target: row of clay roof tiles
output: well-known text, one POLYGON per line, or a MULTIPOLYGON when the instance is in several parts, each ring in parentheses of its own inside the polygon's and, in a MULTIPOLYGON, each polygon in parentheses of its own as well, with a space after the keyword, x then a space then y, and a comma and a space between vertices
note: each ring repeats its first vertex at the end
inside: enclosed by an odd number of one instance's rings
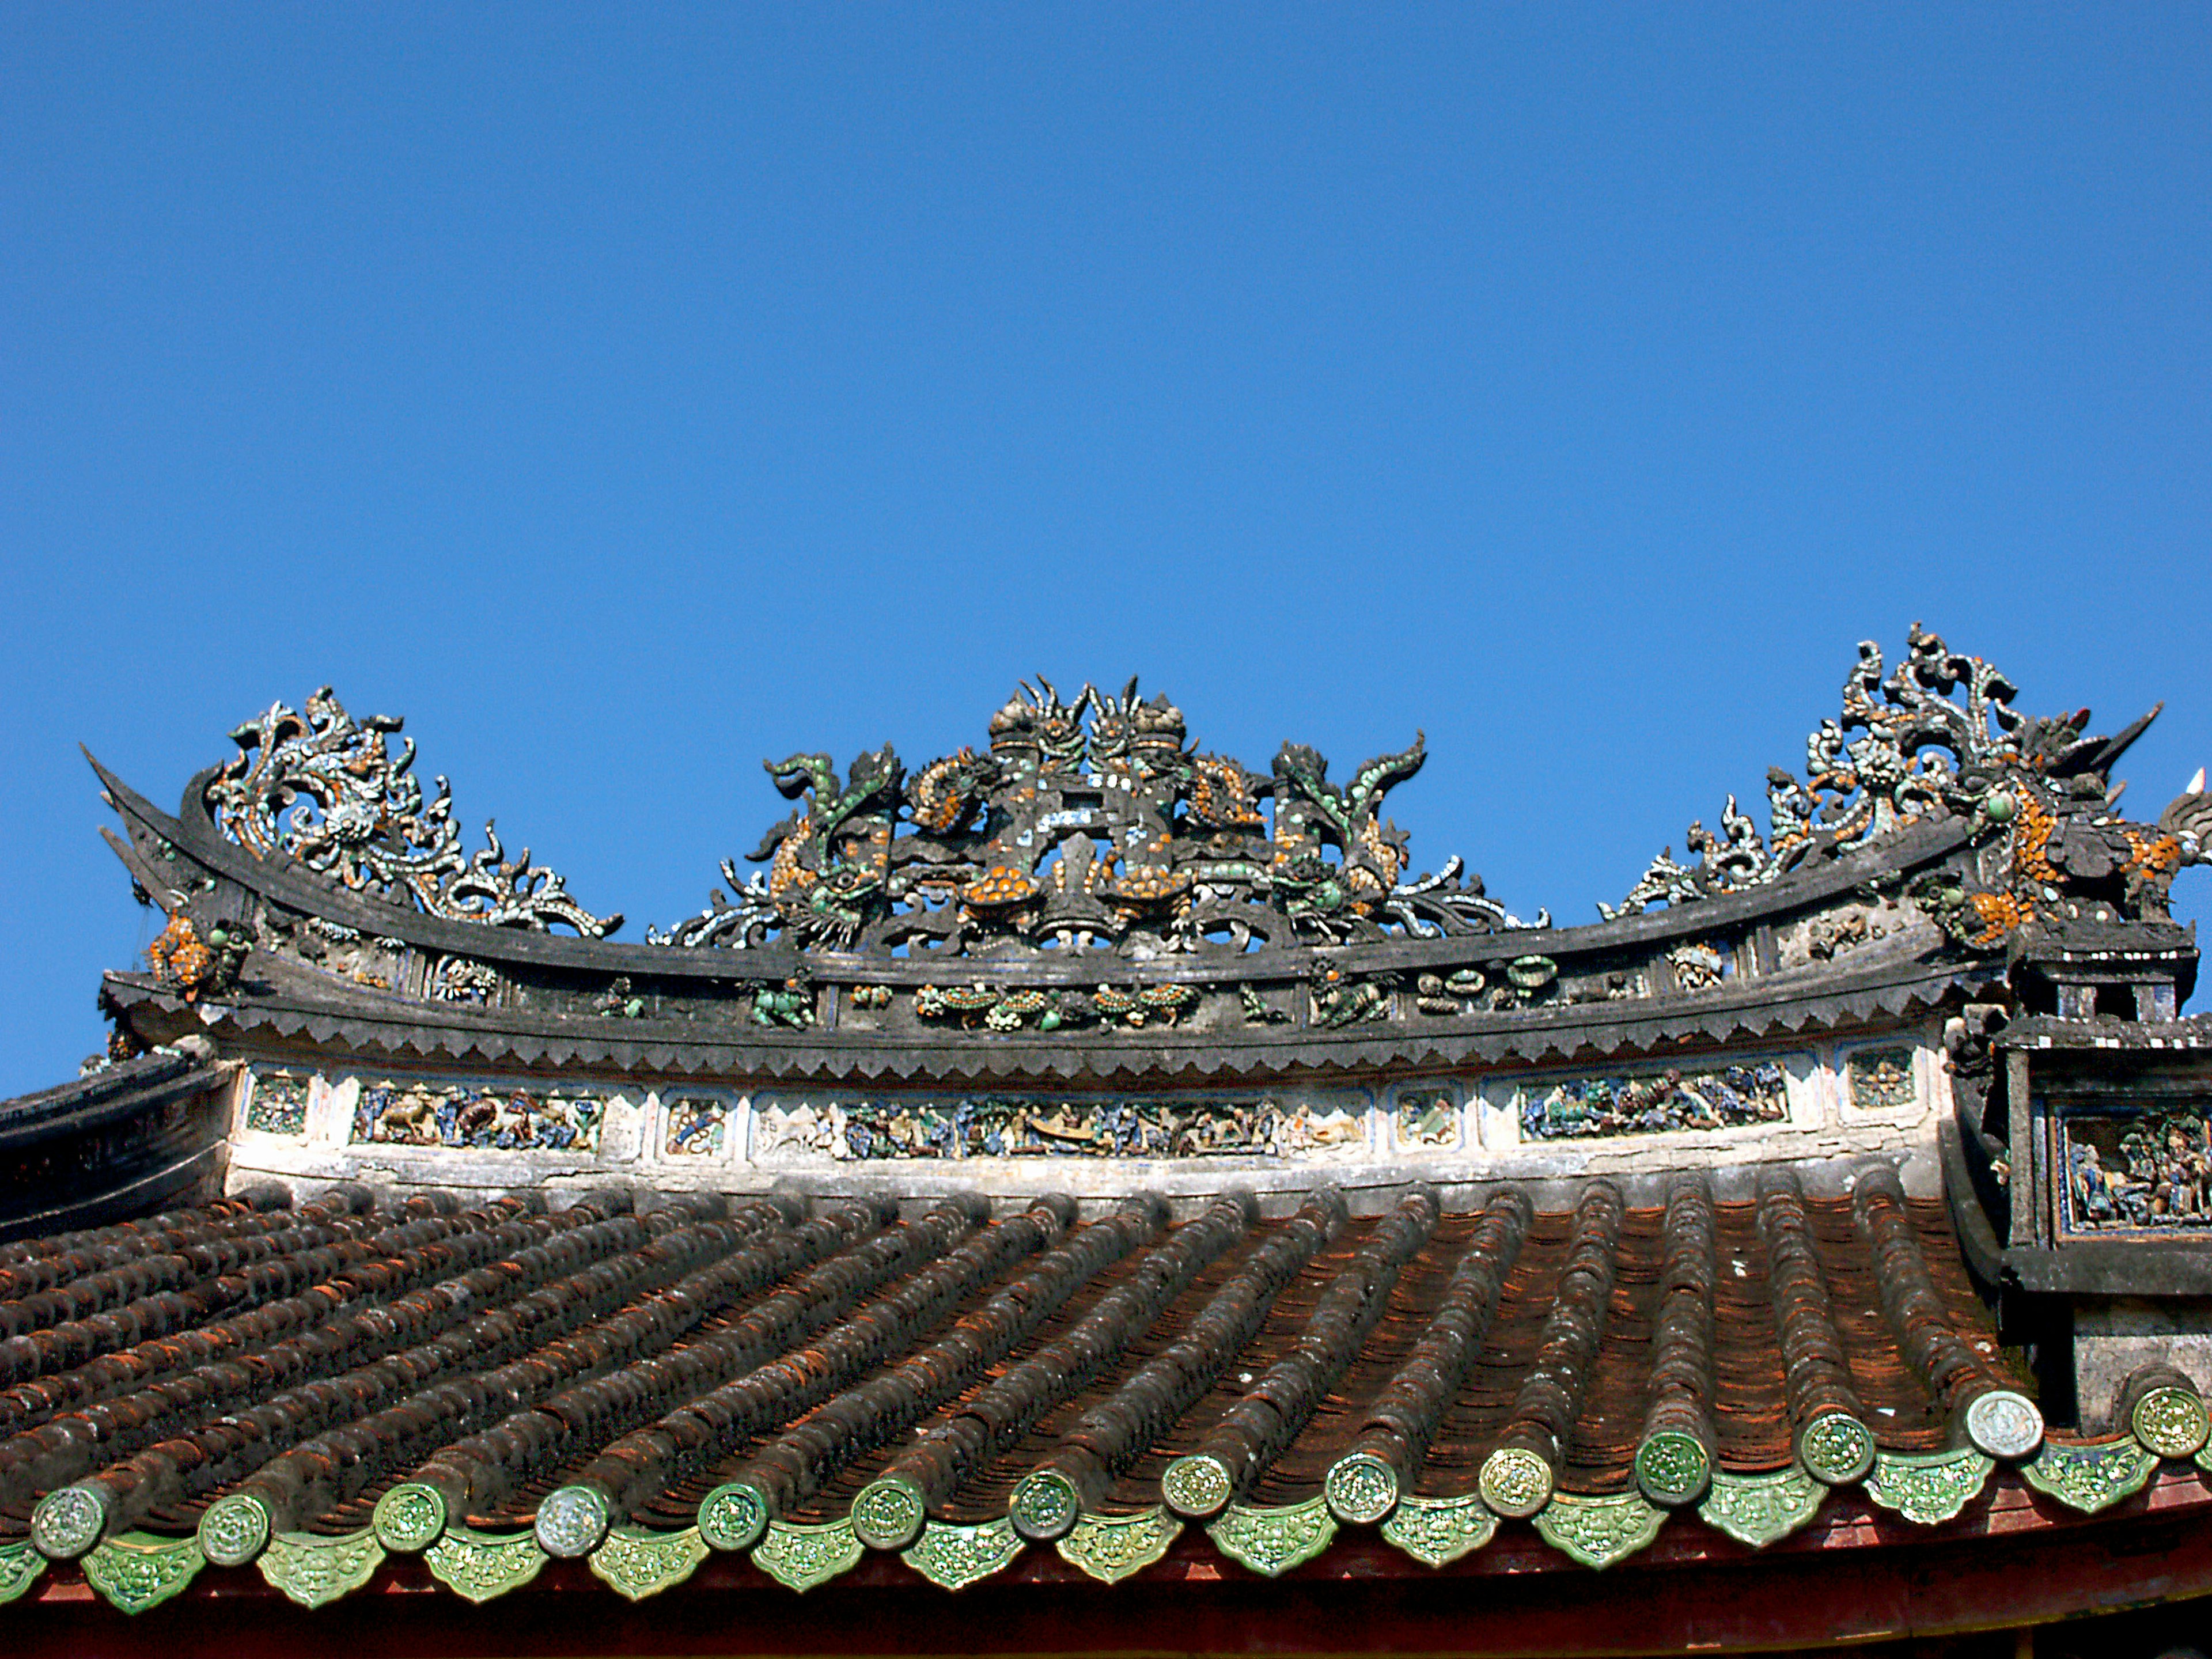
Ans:
MULTIPOLYGON (((1663 1208, 1631 1210, 1612 1182, 1589 1180, 1571 1211, 1540 1212, 1511 1184, 1464 1212, 1410 1185, 1382 1216, 1354 1219, 1332 1188, 1273 1221, 1233 1195, 1174 1225, 1158 1200, 1139 1194, 1085 1218, 1063 1197, 994 1216, 980 1198, 944 1200, 902 1219, 884 1200, 669 1198, 645 1213, 617 1191, 550 1212, 513 1198, 469 1209, 434 1195, 380 1213, 366 1190, 342 1187, 290 1209, 240 1200, 85 1233, 0 1245, 0 1600, 54 1560, 142 1590, 161 1552, 270 1572, 329 1549, 309 1577, 326 1589, 386 1549, 423 1551, 465 1594, 501 1583, 500 1560, 590 1556, 633 1594, 716 1549, 739 1550, 799 1584, 869 1549, 900 1550, 943 1583, 1043 1541, 1112 1577, 1189 1521, 1262 1571, 1307 1558, 1340 1524, 1377 1524, 1418 1559, 1445 1559, 1507 1517, 1528 1517, 1570 1553, 1594 1561, 1686 1506, 1751 1542, 1855 1482, 1917 1519, 1972 1496, 1998 1460, 2042 1466, 2106 1451, 2046 1444, 2042 1419, 2007 1373, 1939 1204, 1910 1200, 1885 1165, 1840 1198, 1809 1197, 1785 1169, 1767 1173, 1753 1201, 1717 1203, 1701 1176, 1679 1177, 1663 1208)), ((2156 1373, 2134 1389, 2136 1460, 2202 1454, 2203 1404, 2179 1376, 2156 1373)))

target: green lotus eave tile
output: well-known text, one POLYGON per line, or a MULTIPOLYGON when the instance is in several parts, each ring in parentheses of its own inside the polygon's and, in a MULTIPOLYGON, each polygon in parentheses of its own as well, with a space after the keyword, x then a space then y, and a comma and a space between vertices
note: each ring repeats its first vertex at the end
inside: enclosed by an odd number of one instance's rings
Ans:
POLYGON ((1322 1554, 1334 1537, 1338 1523, 1322 1496, 1297 1504, 1267 1507, 1231 1504, 1206 1528, 1221 1553, 1261 1575, 1273 1578, 1322 1554))
POLYGON ((1183 1525, 1160 1505, 1129 1515, 1082 1515, 1067 1534, 1055 1541, 1054 1548, 1063 1559, 1102 1583, 1114 1583, 1160 1560, 1181 1533, 1183 1525))
POLYGON ((588 1557, 592 1571, 629 1601, 637 1601, 687 1579, 709 1553, 696 1526, 669 1533, 628 1526, 617 1526, 588 1557))
POLYGON ((848 1518, 821 1525, 800 1525, 771 1521, 763 1540, 752 1551, 751 1560, 776 1581, 800 1594, 826 1583, 857 1565, 866 1551, 848 1518))
POLYGON ((1595 1498, 1557 1492, 1533 1519, 1536 1530, 1553 1546, 1583 1565, 1601 1570, 1648 1547, 1656 1538, 1667 1512, 1635 1492, 1595 1498))
POLYGON ((254 1562, 265 1581, 298 1605, 312 1608, 329 1603, 367 1584, 386 1558, 386 1552, 373 1530, 364 1529, 338 1537, 298 1533, 280 1533, 270 1537, 254 1562))
POLYGON ((1830 1489, 1796 1465, 1772 1474, 1744 1476, 1716 1470, 1709 1492, 1698 1508, 1699 1516, 1715 1528, 1756 1550, 1778 1541, 1811 1521, 1830 1489))
POLYGON ((921 1537, 902 1553, 902 1559, 928 1581, 946 1589, 957 1590, 1006 1569, 1018 1556, 1025 1543, 1008 1518, 1001 1518, 977 1526, 957 1526, 934 1521, 926 1522, 921 1537))
POLYGON ((205 1563, 197 1538, 164 1538, 141 1532, 129 1532, 105 1540, 81 1559, 85 1577, 108 1602, 125 1613, 135 1614, 161 1604, 185 1589, 205 1563))
POLYGON ((1954 1518, 1979 1494, 1995 1466, 1993 1459, 1971 1447, 1942 1453, 1918 1455, 1879 1454, 1863 1487, 1870 1498, 1917 1524, 1936 1525, 1954 1518))
POLYGON ((2098 1445, 2062 1445, 2047 1439, 2037 1457, 2019 1466, 2020 1473, 2032 1486, 2084 1513, 2095 1513, 2142 1490, 2156 1470, 2158 1458, 2131 1437, 2098 1445))
POLYGON ((0 1605, 3 1605, 24 1595, 46 1567, 47 1559, 27 1539, 15 1545, 0 1547, 0 1605))
POLYGON ((1496 1533, 1499 1521, 1475 1493, 1449 1499, 1405 1496, 1379 1528, 1382 1537, 1411 1558, 1433 1568, 1442 1566, 1487 1544, 1496 1533))
POLYGON ((465 1599, 479 1603, 504 1594, 534 1579, 550 1559, 530 1531, 509 1534, 482 1534, 460 1525, 451 1525, 422 1554, 432 1575, 465 1599))

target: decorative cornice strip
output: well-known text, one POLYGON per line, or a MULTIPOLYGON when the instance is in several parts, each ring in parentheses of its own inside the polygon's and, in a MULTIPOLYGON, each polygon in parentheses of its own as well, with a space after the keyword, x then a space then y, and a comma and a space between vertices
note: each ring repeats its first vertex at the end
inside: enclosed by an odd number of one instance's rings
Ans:
POLYGON ((299 1606, 312 1608, 323 1606, 368 1584, 386 1557, 374 1531, 365 1528, 337 1537, 300 1533, 281 1533, 270 1538, 254 1561, 264 1581, 299 1606))
POLYGON ((1953 1451, 1921 1455, 1877 1454, 1873 1469, 1863 1485, 1872 1500, 1921 1525, 1936 1525, 1953 1519, 1981 1492, 1996 1464, 1993 1459, 1971 1447, 1953 1451))
POLYGON ((1768 1474, 1738 1475, 1716 1470, 1710 1489, 1697 1511, 1708 1524, 1750 1547, 1763 1548, 1796 1530, 1813 1519, 1829 1489, 1798 1466, 1768 1474))
POLYGON ((2085 1514, 2094 1514, 2141 1491, 2156 1471, 2158 1458, 2130 1437, 2097 1445, 2063 1445, 2046 1440, 2038 1457, 2018 1466, 2021 1474, 2032 1486, 2085 1514))
POLYGON ((1101 1583, 1113 1583, 1160 1560, 1182 1529, 1182 1525, 1161 1505, 1148 1510, 1127 1515, 1083 1515, 1067 1534, 1055 1541, 1055 1548, 1063 1559, 1101 1583))
POLYGON ((800 1594, 827 1583, 857 1565, 865 1553, 848 1516, 823 1525, 804 1525, 771 1520, 764 1540, 752 1551, 751 1561, 776 1581, 800 1594))
POLYGON ((1263 1507, 1233 1504, 1206 1528, 1218 1549, 1249 1569, 1271 1578, 1311 1560, 1323 1552, 1336 1534, 1337 1522, 1322 1496, 1294 1505, 1263 1507))
POLYGON ((1004 1570, 1014 1561, 1026 1544, 1006 1517, 978 1525, 959 1526, 933 1521, 926 1522, 921 1539, 902 1553, 902 1559, 927 1581, 948 1590, 957 1590, 1004 1570))
POLYGON ((591 1571, 629 1601, 635 1602, 689 1578, 710 1552, 696 1526, 672 1532, 654 1531, 625 1525, 615 1527, 589 1558, 591 1571))
POLYGON ((549 1559, 531 1532, 509 1534, 481 1534, 465 1527, 449 1524, 443 1534, 422 1553, 432 1575, 464 1598, 476 1603, 493 1599, 533 1580, 549 1559))
POLYGON ((125 1613, 135 1614, 161 1604, 185 1589, 205 1563, 196 1538, 173 1539, 132 1530, 106 1540, 82 1558, 85 1578, 109 1603, 125 1613))
POLYGON ((1411 1558, 1431 1568, 1442 1566, 1487 1544, 1495 1534, 1499 1522, 1475 1494, 1449 1498, 1403 1497, 1379 1529, 1382 1537, 1411 1558))
POLYGON ((1656 1537, 1668 1512, 1633 1492, 1616 1496, 1592 1498, 1557 1492, 1533 1520, 1537 1531, 1548 1542, 1579 1563, 1601 1571, 1648 1547, 1656 1537))
POLYGON ((26 1540, 15 1544, 0 1547, 0 1605, 4 1605, 25 1595, 46 1566, 46 1558, 26 1540))

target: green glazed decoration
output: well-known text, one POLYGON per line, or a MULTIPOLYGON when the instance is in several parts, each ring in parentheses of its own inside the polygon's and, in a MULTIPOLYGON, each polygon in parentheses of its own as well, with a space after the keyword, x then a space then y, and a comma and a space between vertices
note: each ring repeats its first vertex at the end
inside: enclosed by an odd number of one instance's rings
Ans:
POLYGON ((2189 1458, 2203 1450, 2212 1430, 2212 1413, 2201 1396, 2191 1390, 2170 1385, 2152 1389, 2137 1400, 2130 1413, 2130 1429, 2143 1446, 2160 1457, 2179 1460, 2189 1458))
POLYGON ((981 1525, 959 1526, 933 1521, 926 1522, 921 1539, 902 1553, 902 1559, 929 1582, 946 1589, 957 1590, 1000 1571, 1012 1563, 1027 1544, 1008 1519, 1003 1517, 981 1525))
POLYGON ((1712 1475, 1711 1458, 1706 1448, 1695 1436, 1675 1430, 1662 1430, 1646 1438, 1638 1449, 1633 1465, 1638 1485, 1646 1498, 1658 1505, 1678 1506, 1695 1502, 1705 1492, 1712 1475))
POLYGON ((279 1534, 269 1539, 254 1562, 264 1580, 296 1604, 311 1608, 320 1607, 367 1585, 386 1555, 372 1529, 362 1529, 341 1536, 331 1537, 300 1533, 279 1534))
POLYGON ((1557 1492, 1533 1520, 1538 1532, 1549 1543, 1583 1565, 1601 1570, 1646 1547, 1656 1539, 1667 1513, 1635 1492, 1594 1498, 1557 1492))
POLYGON ((776 1520, 769 1523, 765 1539, 752 1551, 751 1561, 776 1581, 801 1594, 826 1583, 857 1565, 865 1553, 848 1518, 821 1525, 798 1525, 776 1520))
POLYGON ((260 1553, 270 1538, 270 1516, 264 1503, 247 1493, 232 1493, 218 1498, 202 1513, 197 1533, 203 1553, 210 1563, 226 1567, 246 1565, 260 1553))
POLYGON ((709 1553, 696 1526, 672 1532, 659 1532, 625 1525, 613 1528, 589 1559, 592 1572, 633 1603, 688 1579, 709 1553))
POLYGON ((0 1547, 0 1606, 22 1596, 46 1567, 46 1558, 27 1540, 13 1545, 0 1547))
POLYGON ((1762 1548, 1790 1534, 1813 1519, 1829 1489, 1797 1466, 1772 1474, 1746 1476, 1717 1471, 1698 1512, 1711 1526, 1752 1548, 1762 1548))
POLYGON ((1341 1522, 1356 1524, 1371 1524, 1385 1519, 1400 1500, 1397 1472, 1382 1458, 1363 1451, 1339 1460, 1330 1469, 1325 1480, 1323 1495, 1333 1514, 1341 1522))
POLYGON ((371 1520, 381 1544, 391 1552, 419 1553, 428 1548, 445 1532, 447 1518, 445 1499, 438 1489, 422 1483, 406 1482, 390 1488, 378 1499, 371 1520))
POLYGON ((921 1493, 911 1483, 898 1480, 878 1480, 862 1490, 852 1504, 851 1516, 855 1534, 868 1547, 882 1550, 902 1550, 914 1542, 922 1534, 926 1516, 921 1493))
POLYGON ((1055 1548, 1063 1559, 1100 1582, 1110 1583, 1127 1577, 1162 1559, 1183 1528, 1162 1505, 1127 1516, 1082 1515, 1066 1535, 1056 1540, 1055 1548))
POLYGON ((1206 1528, 1217 1547, 1233 1559, 1264 1577, 1274 1577, 1320 1555, 1333 1540, 1338 1525, 1323 1497, 1317 1497, 1295 1505, 1258 1508, 1233 1504, 1206 1528))
POLYGON ((1498 1519, 1475 1494, 1448 1498, 1404 1496, 1381 1528, 1382 1537, 1409 1556, 1430 1567, 1439 1567, 1487 1544, 1496 1533, 1498 1519))
POLYGON ((432 1576, 472 1603, 494 1599, 535 1578, 549 1559, 531 1532, 509 1534, 481 1534, 465 1527, 449 1524, 443 1534, 422 1553, 432 1576))
POLYGON ((196 1538, 173 1539, 132 1531, 104 1540, 82 1558, 85 1578, 112 1606, 133 1615, 161 1604, 182 1591, 203 1567, 204 1559, 196 1538))
POLYGON ((1878 1454, 1864 1489, 1873 1500, 1918 1524, 1933 1525, 1951 1520, 1979 1494, 1996 1464, 1988 1455, 1970 1447, 1957 1450, 1918 1455, 1878 1454))
POLYGON ((2063 1445, 2046 1439, 2037 1458, 2019 1466, 2021 1474, 2032 1486, 2083 1513, 2095 1513, 2142 1490, 2156 1470, 2158 1459, 2131 1437, 2097 1445, 2063 1445))
POLYGON ((696 1522, 702 1540, 714 1550, 738 1551, 750 1548, 764 1536, 770 1518, 765 1498, 759 1489, 748 1483, 729 1483, 713 1489, 701 1504, 696 1522))

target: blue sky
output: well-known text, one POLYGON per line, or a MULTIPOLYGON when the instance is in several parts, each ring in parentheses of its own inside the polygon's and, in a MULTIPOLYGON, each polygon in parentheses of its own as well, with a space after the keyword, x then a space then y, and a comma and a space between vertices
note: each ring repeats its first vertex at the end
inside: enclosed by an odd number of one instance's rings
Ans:
MULTIPOLYGON (((687 912, 782 810, 761 757, 894 743, 914 763, 969 741, 1024 672, 1170 690, 1206 744, 1263 768, 1283 738, 1311 741, 1343 767, 1427 731, 1430 766, 1391 801, 1421 869, 1459 851, 1512 908, 1587 921, 1684 828, 1802 756, 1865 635, 1896 654, 1916 617, 2009 672, 2034 711, 2093 705, 2108 731, 2164 697, 2167 712, 2121 769, 2148 817, 2211 756, 2212 11, 2201 7, 1352 7, 101 8, 21 4, 0 15, 0 761, 10 782, 0 927, 0 1095, 60 1080, 99 1042, 98 975, 132 963, 153 929, 97 835, 106 818, 79 740, 165 805, 251 713, 331 681, 356 713, 401 713, 471 830, 489 815, 633 937, 687 912)), ((2183 878, 2183 914, 2209 909, 2203 872, 2183 878)))

